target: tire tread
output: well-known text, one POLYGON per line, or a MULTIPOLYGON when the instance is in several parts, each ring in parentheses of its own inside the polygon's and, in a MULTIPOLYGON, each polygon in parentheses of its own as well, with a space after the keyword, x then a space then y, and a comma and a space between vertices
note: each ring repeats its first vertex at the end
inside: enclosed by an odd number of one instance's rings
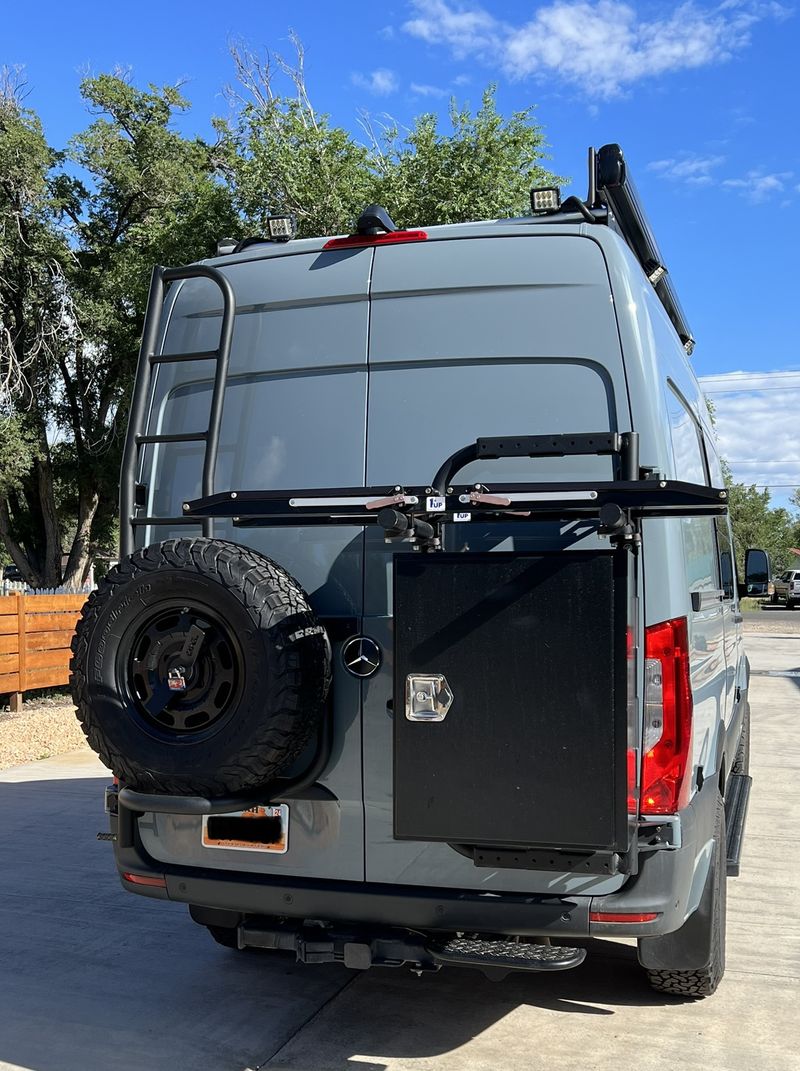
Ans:
POLYGON ((71 688, 79 721, 91 747, 123 783, 151 792, 216 796, 244 791, 264 784, 289 767, 302 752, 315 732, 330 683, 331 671, 327 639, 297 581, 271 559, 233 542, 200 538, 174 539, 142 548, 113 568, 84 605, 71 646, 71 688), (267 635, 280 653, 282 671, 270 680, 270 709, 235 758, 210 771, 194 771, 182 777, 162 775, 142 765, 135 757, 116 751, 94 709, 88 668, 90 640, 101 615, 126 586, 142 576, 164 568, 190 571, 214 580, 240 601, 258 630, 267 635), (290 637, 305 628, 300 643, 290 637))

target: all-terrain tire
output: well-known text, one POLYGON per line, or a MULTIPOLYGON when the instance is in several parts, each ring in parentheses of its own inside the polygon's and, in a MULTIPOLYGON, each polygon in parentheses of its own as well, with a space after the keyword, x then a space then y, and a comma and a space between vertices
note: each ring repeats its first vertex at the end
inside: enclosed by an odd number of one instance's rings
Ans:
POLYGON ((749 775, 750 747, 750 707, 748 702, 745 708, 743 723, 736 754, 730 772, 734 775, 749 775))
POLYGON ((114 567, 85 604, 72 642, 71 685, 77 713, 89 743, 122 783, 144 791, 186 795, 220 796, 244 792, 265 784, 293 764, 318 726, 330 681, 330 644, 299 583, 272 560, 238 544, 203 538, 170 540, 141 549, 114 567), (183 680, 174 665, 191 657, 193 636, 201 640, 182 690, 174 694, 164 690, 183 680))
POLYGON ((725 813, 721 795, 718 799, 714 839, 714 853, 699 906, 675 935, 666 935, 674 940, 672 947, 683 945, 682 951, 691 957, 694 946, 709 947, 707 962, 698 967, 682 969, 670 969, 666 966, 647 969, 648 980, 655 990, 673 995, 696 998, 708 996, 715 992, 723 976, 725 967, 726 907, 727 870, 726 865, 725 813))

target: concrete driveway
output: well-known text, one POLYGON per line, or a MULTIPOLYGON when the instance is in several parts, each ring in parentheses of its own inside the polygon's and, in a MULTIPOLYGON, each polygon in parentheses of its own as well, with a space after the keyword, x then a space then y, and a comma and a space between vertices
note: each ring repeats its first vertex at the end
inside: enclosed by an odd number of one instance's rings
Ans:
POLYGON ((754 787, 741 877, 729 883, 728 972, 715 997, 696 1003, 658 995, 647 988, 631 945, 594 940, 582 968, 554 975, 513 976, 494 984, 477 972, 452 970, 419 979, 407 972, 376 970, 357 975, 332 967, 307 968, 216 947, 179 905, 140 900, 122 892, 112 871, 109 847, 93 840, 104 824, 101 803, 102 772, 90 756, 38 762, 0 776, 0 1069, 139 1071, 346 1071, 444 1071, 662 1069, 793 1071, 799 1066, 797 1028, 800 1017, 800 865, 794 846, 800 822, 800 633, 748 635, 748 647, 755 672, 752 685, 754 787))

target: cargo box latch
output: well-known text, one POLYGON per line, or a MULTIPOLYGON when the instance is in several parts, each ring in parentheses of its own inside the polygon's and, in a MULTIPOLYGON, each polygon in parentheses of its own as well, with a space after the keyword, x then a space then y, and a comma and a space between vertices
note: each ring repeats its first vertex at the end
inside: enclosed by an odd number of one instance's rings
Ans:
POLYGON ((407 719, 413 721, 440 722, 444 720, 452 704, 454 696, 444 675, 440 674, 419 674, 417 675, 408 675, 406 679, 406 692, 405 711, 407 719))

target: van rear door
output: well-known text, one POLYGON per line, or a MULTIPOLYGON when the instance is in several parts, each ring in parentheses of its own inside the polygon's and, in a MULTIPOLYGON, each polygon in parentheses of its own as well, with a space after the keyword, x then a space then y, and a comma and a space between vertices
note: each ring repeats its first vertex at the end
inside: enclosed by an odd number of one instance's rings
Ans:
MULTIPOLYGON (((356 256, 327 252, 297 252, 264 257, 264 247, 255 247, 253 260, 238 258, 221 266, 234 288, 237 308, 215 479, 216 490, 359 486, 364 485, 367 378, 368 284, 372 252, 356 256)), ((334 641, 334 714, 337 730, 334 758, 322 778, 328 796, 291 802, 289 854, 205 848, 201 842, 200 819, 156 814, 141 826, 146 848, 153 857, 170 863, 228 870, 289 873, 294 876, 359 881, 364 875, 360 697, 359 682, 345 671, 338 654, 342 635, 359 630, 363 588, 363 529, 359 526, 235 527, 229 518, 215 521, 214 537, 242 543, 276 560, 302 583, 334 641)), ((187 433, 207 428, 214 371, 212 361, 159 364, 147 433, 187 433)), ((148 516, 180 517, 182 502, 200 496, 203 444, 186 441, 146 447, 140 479, 146 491, 148 516)), ((221 312, 219 291, 204 279, 183 283, 170 309, 164 353, 211 351, 217 344, 221 312)), ((138 529, 145 543, 199 534, 199 528, 166 524, 138 529)))
MULTIPOLYGON (((481 436, 628 430, 630 422, 626 385, 608 274, 602 253, 594 241, 575 235, 533 235, 522 227, 505 235, 438 240, 376 248, 371 290, 367 459, 367 486, 424 485, 447 456, 481 436)), ((393 620, 393 556, 409 550, 385 545, 380 531, 366 530, 364 629, 386 652, 380 671, 363 684, 363 740, 367 881, 507 890, 609 891, 620 886, 623 876, 573 875, 503 868, 479 869, 442 839, 396 839, 394 785, 394 720, 404 717, 393 688, 393 655, 403 620, 393 620)), ((449 525, 446 551, 608 551, 593 532, 549 522, 526 525, 449 525)), ((609 456, 474 462, 462 471, 457 482, 610 480, 614 473, 609 456)), ((479 718, 471 727, 473 750, 492 754, 511 745, 503 734, 513 724, 517 751, 533 750, 536 725, 518 714, 505 721, 499 708, 481 727, 479 718)), ((559 661, 558 686, 575 698, 576 718, 613 719, 605 697, 576 687, 581 667, 559 661)), ((440 797, 459 780, 448 776, 437 783, 430 769, 415 786, 403 785, 404 792, 419 792, 421 806, 446 817, 447 801, 440 797)), ((580 811, 597 807, 574 771, 572 831, 580 828, 580 811)), ((602 801, 611 825, 618 819, 618 801, 602 801)), ((455 806, 469 810, 462 777, 455 806)), ((492 785, 481 785, 481 801, 491 806, 492 785)), ((496 805, 502 809, 506 786, 496 782, 496 805)), ((548 642, 544 623, 536 634, 538 643, 548 642)), ((591 742, 587 737, 587 762, 593 762, 591 742)), ((498 829, 507 816, 497 813, 498 829)), ((492 760, 493 778, 501 767, 492 760)))

